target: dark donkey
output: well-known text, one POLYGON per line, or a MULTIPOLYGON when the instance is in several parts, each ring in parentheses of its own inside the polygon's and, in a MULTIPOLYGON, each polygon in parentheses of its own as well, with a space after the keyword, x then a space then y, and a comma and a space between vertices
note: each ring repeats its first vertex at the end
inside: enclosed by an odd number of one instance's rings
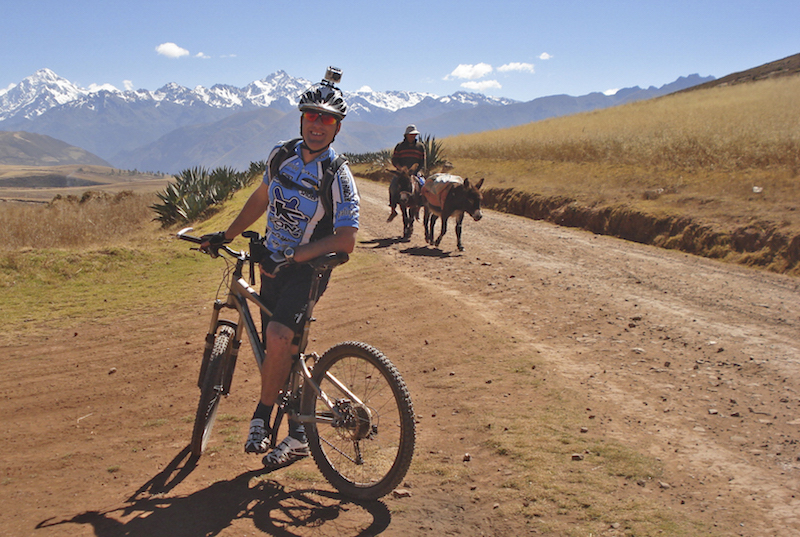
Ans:
POLYGON ((456 227, 457 245, 459 252, 464 250, 461 237, 464 214, 469 214, 476 222, 482 218, 481 208, 482 196, 480 189, 485 179, 480 179, 475 185, 471 185, 468 178, 464 179, 458 176, 441 173, 432 176, 428 179, 422 189, 424 206, 424 221, 426 240, 428 244, 438 247, 447 229, 447 220, 453 215, 456 219, 456 227), (439 237, 434 241, 434 227, 437 217, 442 219, 439 237))
POLYGON ((393 221, 397 214, 395 206, 399 205, 403 220, 403 238, 409 238, 413 232, 413 226, 414 220, 419 220, 419 209, 421 205, 421 185, 415 174, 418 168, 418 164, 414 164, 410 169, 406 167, 401 167, 396 170, 390 170, 394 175, 389 187, 389 205, 392 211, 386 222, 393 221))

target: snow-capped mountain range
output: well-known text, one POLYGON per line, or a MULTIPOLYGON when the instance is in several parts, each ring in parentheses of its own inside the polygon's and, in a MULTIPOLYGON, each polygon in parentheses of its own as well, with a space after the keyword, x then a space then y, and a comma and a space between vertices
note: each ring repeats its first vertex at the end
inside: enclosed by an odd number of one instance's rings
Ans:
MULTIPOLYGON (((112 95, 124 102, 133 103, 141 102, 156 104, 170 103, 181 106, 194 106, 203 105, 213 108, 233 110, 273 106, 281 100, 288 106, 295 106, 301 93, 314 83, 308 80, 292 77, 284 71, 278 71, 261 80, 254 81, 243 88, 220 84, 207 88, 200 86, 190 89, 175 83, 169 83, 154 91, 144 90, 120 90, 110 85, 83 89, 48 69, 42 69, 17 84, 0 91, 0 122, 21 116, 29 120, 41 115, 58 106, 86 107, 90 109, 95 107, 95 101, 112 95)), ((352 114, 357 115, 382 110, 393 112, 416 105, 428 97, 446 105, 453 102, 468 106, 484 104, 508 105, 514 100, 489 97, 479 94, 462 92, 446 97, 439 97, 433 94, 403 91, 375 92, 371 91, 344 92, 352 114)))
MULTIPOLYGON (((299 124, 296 107, 299 96, 313 82, 278 71, 241 88, 223 84, 190 89, 172 82, 156 90, 120 90, 109 85, 82 88, 47 69, 42 69, 17 84, 0 91, 0 131, 23 131, 50 136, 90 152, 120 168, 175 173, 192 166, 247 168, 250 162, 263 160, 273 144, 298 135, 299 124)), ((335 147, 340 152, 361 153, 390 148, 401 139, 406 124, 415 123, 422 132, 439 138, 455 134, 502 128, 556 116, 570 114, 663 95, 713 79, 691 75, 659 88, 626 88, 611 96, 599 92, 580 97, 560 96, 546 97, 525 103, 473 93, 460 92, 447 96, 405 91, 378 92, 365 89, 344 94, 350 108, 345 127, 337 137, 335 147)))

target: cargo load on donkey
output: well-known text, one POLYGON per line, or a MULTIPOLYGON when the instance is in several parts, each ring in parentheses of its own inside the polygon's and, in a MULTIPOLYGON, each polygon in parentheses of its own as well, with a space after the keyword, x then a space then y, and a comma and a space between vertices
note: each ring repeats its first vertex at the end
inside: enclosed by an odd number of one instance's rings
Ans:
POLYGON ((470 179, 446 173, 433 174, 427 179, 422 189, 424 208, 424 221, 426 240, 428 244, 438 247, 447 229, 447 220, 453 215, 456 219, 456 227, 457 245, 459 252, 464 250, 461 236, 464 213, 469 214, 476 222, 482 218, 481 208, 482 196, 480 189, 485 179, 481 179, 474 185, 470 184, 470 179), (434 241, 434 227, 437 217, 442 219, 440 234, 434 241))

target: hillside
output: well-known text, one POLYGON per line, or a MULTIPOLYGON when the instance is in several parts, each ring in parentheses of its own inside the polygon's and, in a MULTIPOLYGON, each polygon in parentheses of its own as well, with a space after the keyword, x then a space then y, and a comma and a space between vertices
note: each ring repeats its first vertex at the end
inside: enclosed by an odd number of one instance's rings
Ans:
MULTIPOLYGON (((361 153, 378 151, 393 147, 402 137, 402 132, 407 124, 414 123, 425 133, 441 138, 462 133, 471 133, 523 124, 534 121, 616 106, 620 104, 657 97, 711 79, 692 75, 658 88, 627 88, 614 95, 595 93, 584 96, 563 95, 536 99, 526 103, 487 101, 474 94, 459 94, 445 98, 424 97, 419 102, 392 111, 364 105, 363 96, 346 94, 352 110, 335 144, 340 152, 361 153)), ((271 144, 296 136, 299 126, 295 111, 270 107, 241 111, 219 120, 200 125, 192 125, 174 130, 146 145, 109 157, 117 166, 162 170, 174 173, 188 166, 201 164, 208 167, 227 166, 242 170, 251 162, 263 159, 271 144)))
POLYGON ((680 90, 684 92, 707 89, 714 87, 732 85, 769 79, 772 79, 800 74, 800 53, 794 55, 750 69, 732 74, 694 86, 680 90))
POLYGON ((111 166, 108 162, 87 151, 46 135, 23 132, 6 132, 0 131, 0 165, 25 166, 50 166, 80 164, 102 166, 111 166))

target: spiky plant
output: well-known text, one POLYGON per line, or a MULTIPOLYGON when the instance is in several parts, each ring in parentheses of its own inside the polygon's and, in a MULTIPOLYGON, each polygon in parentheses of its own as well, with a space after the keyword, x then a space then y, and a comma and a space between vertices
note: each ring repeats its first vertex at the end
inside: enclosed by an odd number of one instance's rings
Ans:
POLYGON ((427 159, 427 173, 432 173, 434 169, 444 166, 447 162, 444 153, 442 143, 436 140, 434 136, 429 134, 422 137, 422 143, 425 148, 427 159))
POLYGON ((161 222, 164 227, 180 222, 188 222, 198 219, 209 207, 227 200, 238 190, 250 183, 255 176, 251 173, 241 173, 227 167, 221 167, 211 171, 201 167, 194 167, 183 171, 175 177, 175 182, 168 185, 163 193, 156 194, 163 203, 156 204, 150 207, 158 214, 155 219, 161 222))

